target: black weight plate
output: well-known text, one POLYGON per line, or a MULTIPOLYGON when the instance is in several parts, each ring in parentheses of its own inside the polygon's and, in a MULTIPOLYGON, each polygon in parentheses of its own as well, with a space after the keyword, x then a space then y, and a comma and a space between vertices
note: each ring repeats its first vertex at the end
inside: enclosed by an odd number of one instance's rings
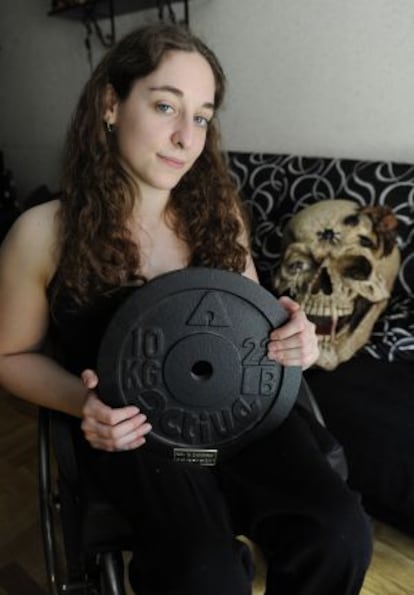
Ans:
POLYGON ((272 294, 256 283, 236 273, 204 268, 192 268, 161 275, 133 292, 114 315, 103 337, 98 357, 99 393, 104 402, 116 407, 134 403, 146 414, 153 428, 147 438, 148 446, 176 459, 211 464, 210 451, 222 457, 234 452, 253 440, 278 426, 287 416, 295 401, 301 378, 301 369, 297 367, 284 367, 266 357, 266 348, 270 331, 285 322, 287 314, 272 294))

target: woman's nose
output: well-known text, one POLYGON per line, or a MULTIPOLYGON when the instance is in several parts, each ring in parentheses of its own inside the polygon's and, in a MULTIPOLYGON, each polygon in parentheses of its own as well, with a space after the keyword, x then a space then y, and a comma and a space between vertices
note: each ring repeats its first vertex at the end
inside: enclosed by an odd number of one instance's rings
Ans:
POLYGON ((177 123, 176 127, 173 133, 172 138, 174 145, 178 146, 184 149, 190 148, 193 140, 194 125, 193 127, 193 120, 183 115, 177 123))

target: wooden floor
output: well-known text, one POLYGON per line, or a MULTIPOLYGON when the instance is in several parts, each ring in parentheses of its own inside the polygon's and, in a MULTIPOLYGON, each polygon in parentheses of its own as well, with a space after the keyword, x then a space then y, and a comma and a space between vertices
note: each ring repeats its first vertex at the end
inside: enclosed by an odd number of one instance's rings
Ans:
MULTIPOLYGON (((36 409, 22 402, 0 393, 0 595, 43 595, 47 593, 40 534, 37 493, 36 447, 36 409)), ((414 540, 390 527, 376 522, 374 526, 375 534, 374 557, 362 591, 362 595, 414 595, 414 540)), ((263 594, 263 570, 259 575, 255 584, 254 595, 263 594)))

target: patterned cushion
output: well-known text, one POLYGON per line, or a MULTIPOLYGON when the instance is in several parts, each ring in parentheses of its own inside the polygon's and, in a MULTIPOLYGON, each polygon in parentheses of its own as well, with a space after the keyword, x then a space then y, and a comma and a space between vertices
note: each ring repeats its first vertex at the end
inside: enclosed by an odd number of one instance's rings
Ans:
POLYGON ((414 360, 414 164, 342 159, 303 157, 299 156, 240 152, 228 152, 230 171, 251 214, 252 220, 252 246, 259 274, 264 285, 270 288, 271 280, 280 262, 280 249, 284 226, 293 214, 307 206, 321 200, 340 198, 353 200, 362 205, 382 205, 391 207, 399 222, 398 239, 402 257, 402 262, 391 300, 386 311, 376 324, 370 341, 363 349, 373 357, 390 361, 399 360, 414 360))

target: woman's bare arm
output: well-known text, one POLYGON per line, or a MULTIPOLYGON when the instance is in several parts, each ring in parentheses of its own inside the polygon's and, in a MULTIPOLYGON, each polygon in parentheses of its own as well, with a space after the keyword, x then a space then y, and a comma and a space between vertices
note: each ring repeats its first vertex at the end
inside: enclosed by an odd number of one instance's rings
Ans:
POLYGON ((3 243, 0 252, 0 385, 10 393, 29 401, 63 411, 80 417, 86 394, 85 388, 80 379, 67 372, 51 359, 40 353, 47 332, 48 318, 48 307, 46 288, 55 270, 57 257, 55 214, 59 204, 54 201, 29 210, 20 217, 11 229, 3 243))
POLYGON ((144 436, 151 429, 144 416, 140 414, 137 408, 131 406, 114 409, 106 405, 90 390, 93 386, 65 370, 52 359, 41 353, 42 345, 47 333, 49 310, 47 295, 47 287, 55 271, 58 257, 55 215, 58 207, 58 203, 48 203, 30 210, 20 217, 7 236, 0 252, 0 385, 10 393, 31 402, 83 418, 83 426, 86 439, 95 447, 107 450, 113 450, 134 448, 145 442, 144 436))

